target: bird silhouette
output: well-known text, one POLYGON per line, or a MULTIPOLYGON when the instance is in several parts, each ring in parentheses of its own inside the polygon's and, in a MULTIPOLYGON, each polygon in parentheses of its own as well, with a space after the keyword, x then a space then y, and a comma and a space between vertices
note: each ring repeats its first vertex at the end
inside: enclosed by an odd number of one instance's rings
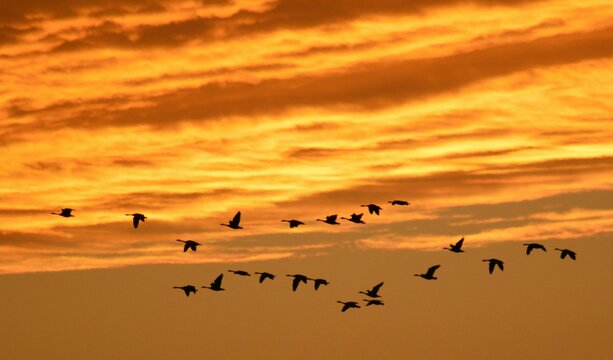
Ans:
POLYGON ((292 283, 292 290, 295 291, 296 291, 300 282, 302 282, 306 284, 308 279, 309 279, 307 276, 299 274, 286 274, 286 276, 291 277, 295 278, 294 279, 292 283))
POLYGON ((410 203, 406 201, 402 200, 392 200, 394 201, 389 201, 387 202, 393 205, 408 206, 410 203))
POLYGON ((540 249, 545 252, 547 251, 545 247, 541 244, 537 243, 525 243, 524 246, 527 246, 526 251, 527 256, 528 254, 529 256, 533 249, 540 249))
POLYGON ((434 276, 435 271, 442 265, 434 265, 429 268, 426 273, 422 274, 414 274, 414 276, 419 276, 425 279, 430 280, 435 280, 438 278, 434 276))
POLYGON ((337 225, 341 224, 337 222, 337 215, 335 214, 336 215, 331 215, 326 217, 326 220, 318 219, 315 220, 319 221, 332 225, 337 225))
POLYGON ((262 283, 267 279, 273 280, 275 277, 275 275, 267 272, 255 272, 255 274, 259 274, 260 275, 259 279, 259 283, 262 283))
POLYGON ((573 251, 568 249, 563 249, 555 248, 555 250, 561 251, 561 255, 560 258, 563 259, 567 256, 569 256, 572 260, 576 260, 576 252, 573 251))
POLYGON ((72 215, 72 211, 75 211, 75 209, 67 208, 62 208, 60 213, 57 213, 53 212, 50 214, 58 215, 64 217, 74 217, 74 215, 72 215))
POLYGON ((321 285, 325 285, 325 286, 329 285, 329 283, 328 281, 324 279, 319 278, 317 279, 308 279, 314 281, 314 289, 317 290, 318 290, 321 285))
POLYGON ((350 218, 341 217, 341 219, 344 219, 354 223, 365 224, 365 222, 361 220, 363 215, 362 213, 358 214, 353 213, 350 218))
POLYGON ((463 244, 464 240, 464 237, 462 237, 455 245, 450 243, 449 248, 445 247, 442 249, 446 249, 456 253, 459 253, 464 252, 461 248, 463 244))
POLYGON ((223 273, 221 273, 210 285, 209 287, 205 286, 202 286, 202 288, 207 288, 214 291, 222 291, 226 290, 221 287, 223 278, 223 273))
POLYGON ((189 248, 190 249, 193 251, 197 251, 197 246, 201 245, 203 245, 199 243, 192 240, 186 240, 176 239, 177 242, 183 242, 184 244, 184 252, 187 252, 189 248))
POLYGON ((360 308, 360 307, 358 303, 354 301, 345 302, 341 301, 337 301, 337 303, 343 304, 342 310, 340 311, 344 312, 351 308, 360 308))
POLYGON ((295 228, 301 225, 304 225, 304 223, 298 220, 293 219, 291 220, 282 220, 282 222, 288 222, 290 227, 291 228, 295 228))
POLYGON ((192 293, 196 294, 197 290, 195 286, 191 285, 180 286, 182 287, 176 286, 172 288, 176 289, 180 289, 184 291, 186 296, 190 297, 190 293, 192 293))
POLYGON ((237 229, 244 229, 239 225, 241 218, 241 213, 239 210, 235 215, 232 220, 230 220, 228 224, 221 224, 219 225, 230 227, 228 228, 237 229))
POLYGON ((373 298, 377 298, 381 296, 377 294, 379 293, 378 292, 382 286, 383 286, 384 282, 382 282, 372 287, 374 288, 364 291, 360 291, 357 293, 361 293, 373 298))
POLYGON ((485 262, 489 262, 489 273, 492 274, 497 265, 502 272, 504 269, 504 262, 498 259, 493 258, 491 259, 485 259, 481 261, 485 262))
POLYGON ((368 303, 364 306, 379 305, 384 305, 384 304, 382 300, 374 299, 364 299, 362 300, 368 303))
POLYGON ((228 270, 228 272, 230 272, 240 276, 251 276, 250 273, 247 272, 242 270, 228 270))
POLYGON ((126 216, 132 216, 133 218, 133 225, 135 229, 138 228, 139 222, 140 221, 144 222, 147 218, 144 214, 138 213, 135 213, 131 214, 126 214, 126 216))
POLYGON ((373 214, 380 215, 380 211, 383 209, 381 207, 375 204, 370 204, 366 205, 361 205, 361 207, 368 207, 368 210, 371 215, 373 214))

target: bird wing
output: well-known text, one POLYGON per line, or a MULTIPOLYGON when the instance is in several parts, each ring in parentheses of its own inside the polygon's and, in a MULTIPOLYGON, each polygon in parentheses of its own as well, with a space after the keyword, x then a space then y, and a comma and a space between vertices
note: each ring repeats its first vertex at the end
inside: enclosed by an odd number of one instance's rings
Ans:
POLYGON ((561 254, 561 259, 564 259, 566 257, 567 253, 566 251, 562 251, 561 254))
POLYGON ((532 244, 529 244, 526 249, 526 254, 529 255, 530 255, 531 252, 533 248, 532 244))
POLYGON ((185 295, 189 297, 190 293, 189 289, 183 288, 183 290, 185 293, 185 295))
POLYGON ((380 288, 383 286, 384 282, 382 282, 378 284, 373 287, 371 291, 373 294, 377 294, 380 288))
POLYGON ((216 287, 220 288, 222 283, 223 275, 224 274, 220 274, 211 285, 211 287, 216 287))
POLYGON ((343 306, 343 307, 341 311, 344 312, 352 306, 348 303, 344 303, 343 306))
POLYGON ((191 243, 190 246, 191 250, 193 251, 197 251, 197 244, 195 243, 191 243))
POLYGON ((572 252, 568 252, 568 256, 569 255, 571 259, 576 260, 576 253, 572 252))
POLYGON ((318 290, 318 289, 322 283, 320 281, 316 280, 314 284, 314 289, 317 290, 318 290))
POLYGON ((459 248, 458 249, 462 247, 464 241, 464 237, 463 237, 456 243, 455 247, 459 248))
POLYGON ((357 221, 358 219, 358 221, 362 219, 363 215, 363 213, 359 214, 356 214, 355 217, 357 221))
POLYGON ((133 224, 134 228, 138 228, 139 223, 139 219, 135 214, 133 217, 133 224))
POLYGON ((266 274, 264 273, 262 273, 259 278, 259 283, 262 283, 266 278, 266 274))
POLYGON ((233 225, 238 226, 240 222, 241 218, 241 213, 239 210, 233 218, 231 222, 233 225))
MULTIPOLYGON (((374 211, 376 215, 380 215, 380 210, 382 209, 378 206, 377 205, 374 209, 374 211)), ((371 213, 372 215, 372 212, 371 213)))
POLYGON ((492 274, 494 270, 496 265, 495 264, 493 261, 489 261, 489 273, 492 274))
POLYGON ((434 275, 435 271, 441 266, 439 265, 435 265, 431 267, 427 270, 426 276, 430 277, 434 275))
POLYGON ((294 277, 294 279, 292 283, 292 290, 295 291, 296 291, 297 288, 299 284, 299 283, 303 280, 298 277, 294 277))
POLYGON ((497 262, 497 264, 501 271, 505 270, 504 269, 504 265, 503 262, 497 262))
POLYGON ((187 242, 185 242, 184 247, 184 252, 188 252, 186 251, 190 248, 190 244, 187 243, 187 242))
POLYGON ((338 215, 334 214, 336 215, 331 215, 326 217, 327 220, 331 222, 336 222, 338 215))

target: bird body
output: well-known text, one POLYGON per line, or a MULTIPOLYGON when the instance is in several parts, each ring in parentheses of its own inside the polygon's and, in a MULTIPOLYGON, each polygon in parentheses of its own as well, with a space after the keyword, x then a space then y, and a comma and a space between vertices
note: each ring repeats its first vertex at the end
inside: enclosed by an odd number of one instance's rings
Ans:
POLYGON ((214 291, 222 291, 226 290, 221 287, 223 278, 223 273, 219 275, 218 276, 212 283, 211 283, 209 287, 205 286, 202 286, 202 288, 207 288, 214 291))
POLYGON ((176 286, 172 288, 184 290, 183 291, 185 292, 185 295, 189 297, 190 293, 196 294, 197 290, 195 286, 191 285, 186 285, 184 286, 176 286))
POLYGON ((332 225, 337 225, 341 224, 337 222, 337 215, 335 214, 326 217, 326 220, 318 219, 315 220, 319 221, 332 225))
POLYGON ((195 241, 191 240, 185 240, 177 239, 176 241, 185 243, 184 244, 184 252, 187 252, 189 248, 190 249, 193 251, 197 251, 197 246, 201 245, 201 244, 195 241))
POLYGON ((576 260, 576 252, 573 251, 568 249, 563 249, 555 248, 555 250, 561 251, 561 255, 560 257, 561 259, 565 259, 566 256, 569 256, 572 260, 576 260))
POLYGON ((240 226, 239 226, 241 218, 241 213, 239 210, 231 220, 230 220, 228 224, 221 224, 219 225, 230 227, 228 228, 237 229, 244 229, 240 226))
POLYGON ((138 228, 139 222, 144 222, 147 218, 144 214, 138 213, 134 213, 132 214, 126 214, 126 216, 132 216, 133 218, 133 226, 135 229, 138 228))
POLYGON ((263 283, 264 281, 264 280, 268 279, 273 280, 275 277, 276 276, 272 274, 267 272, 255 272, 255 274, 259 274, 260 275, 259 279, 259 283, 263 283))
POLYGON ((374 288, 364 291, 360 291, 357 293, 361 293, 366 295, 372 298, 377 298, 381 296, 377 294, 379 293, 378 292, 382 286, 383 286, 384 282, 382 282, 372 287, 374 288))
POLYGON ((75 209, 67 208, 62 208, 60 213, 56 213, 54 212, 50 213, 52 214, 64 217, 74 217, 74 215, 72 215, 72 211, 75 211, 75 209))
POLYGON ((463 236, 456 244, 450 244, 448 249, 447 247, 446 247, 442 249, 446 249, 452 252, 459 253, 464 252, 461 248, 463 244, 464 238, 463 236))
POLYGON ((239 270, 228 270, 228 272, 230 272, 240 276, 252 276, 247 271, 239 270))
POLYGON ((498 259, 493 258, 491 259, 485 259, 481 261, 485 262, 489 262, 489 273, 492 274, 497 265, 502 272, 504 269, 504 262, 498 259))
POLYGON ((547 251, 545 247, 541 244, 537 243, 525 243, 524 246, 527 246, 526 251, 527 256, 528 254, 529 256, 533 249, 539 249, 545 252, 547 251))
POLYGON ((310 279, 306 276, 301 274, 288 274, 285 276, 291 277, 295 278, 294 279, 292 283, 292 290, 295 291, 296 291, 300 282, 302 282, 306 284, 308 279, 310 279))
POLYGON ((360 307, 358 303, 354 301, 345 302, 341 301, 337 301, 337 303, 343 304, 342 310, 340 311, 344 312, 351 308, 360 308, 360 307))
POLYGON ((363 213, 358 214, 354 213, 352 215, 351 213, 351 218, 340 217, 342 218, 340 219, 344 219, 354 223, 365 224, 365 222, 361 220, 363 215, 363 213))
POLYGON ((408 206, 410 203, 406 201, 402 200, 391 200, 393 201, 387 201, 393 205, 408 206))
POLYGON ((383 209, 381 207, 375 204, 370 204, 366 205, 361 205, 361 207, 368 207, 368 210, 371 215, 373 214, 380 215, 380 211, 383 209))
POLYGON ((426 273, 422 274, 414 274, 414 276, 418 276, 423 278, 427 280, 435 280, 439 278, 433 276, 436 270, 441 266, 439 265, 434 265, 429 268, 426 273))
POLYGON ((304 223, 298 220, 292 219, 290 220, 282 220, 282 222, 288 222, 290 227, 291 228, 295 228, 301 225, 304 225, 304 223))

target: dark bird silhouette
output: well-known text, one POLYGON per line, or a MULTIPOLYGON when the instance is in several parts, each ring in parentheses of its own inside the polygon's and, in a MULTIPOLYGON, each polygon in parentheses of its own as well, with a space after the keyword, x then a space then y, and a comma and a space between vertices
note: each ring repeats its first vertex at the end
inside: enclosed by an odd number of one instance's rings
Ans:
POLYGON ((408 206, 410 203, 406 201, 402 200, 392 200, 394 201, 389 201, 387 202, 393 205, 408 206))
POLYGON ((498 259, 493 258, 491 259, 485 259, 481 261, 487 262, 485 261, 489 262, 489 273, 492 274, 497 265, 502 272, 504 269, 504 262, 498 259))
POLYGON ((341 224, 337 222, 337 215, 335 214, 336 215, 331 215, 326 217, 326 220, 318 219, 315 220, 319 221, 324 222, 331 225, 337 225, 341 224))
POLYGON ((139 221, 144 222, 147 218, 144 214, 138 213, 135 213, 131 214, 126 214, 126 216, 132 216, 133 218, 133 225, 135 229, 138 228, 139 222, 139 221))
POLYGON ((527 246, 526 251, 527 256, 528 254, 529 256, 533 249, 540 249, 545 252, 547 251, 545 247, 541 244, 537 243, 525 243, 524 246, 527 246))
POLYGON ((293 219, 291 220, 282 220, 282 222, 288 222, 290 227, 291 228, 295 228, 301 225, 304 225, 304 223, 298 220, 293 219))
POLYGON ((575 252, 568 249, 563 249, 555 248, 555 250, 561 251, 561 255, 560 258, 563 259, 567 256, 569 256, 572 260, 576 260, 576 254, 575 252))
POLYGON ((176 241, 185 243, 184 244, 184 252, 187 252, 188 249, 190 249, 193 251, 197 251, 197 246, 201 245, 201 244, 192 240, 185 240, 177 239, 176 241))
POLYGON ((372 289, 364 291, 360 291, 357 293, 361 293, 373 298, 377 298, 381 296, 377 294, 379 293, 378 292, 382 286, 383 286, 384 282, 381 282, 373 287, 372 289))
POLYGON ((320 279, 308 279, 314 281, 314 289, 317 290, 318 290, 321 285, 325 285, 325 286, 329 285, 329 282, 327 280, 319 278, 320 279))
POLYGON ((362 300, 368 303, 364 306, 379 305, 384 305, 384 304, 382 300, 374 299, 364 299, 362 300))
POLYGON ((223 273, 222 273, 211 283, 209 287, 205 286, 202 286, 202 288, 207 288, 214 291, 222 291, 226 290, 221 287, 223 278, 223 273))
POLYGON ((273 280, 275 277, 275 275, 267 272, 255 272, 255 274, 259 274, 260 275, 259 279, 259 283, 262 283, 267 279, 273 280))
POLYGON ((360 308, 359 304, 357 302, 351 301, 347 302, 337 301, 337 303, 339 303, 343 304, 342 310, 340 311, 344 312, 351 308, 360 308))
POLYGON ((435 271, 442 265, 434 265, 429 268, 425 274, 414 274, 414 276, 419 276, 425 279, 430 280, 435 280, 438 278, 434 276, 435 271))
POLYGON ((191 285, 187 285, 185 286, 180 286, 182 287, 176 286, 172 288, 176 289, 180 289, 184 291, 186 296, 190 297, 189 296, 191 292, 192 293, 196 294, 197 290, 195 286, 191 285))
POLYGON ((449 248, 445 247, 442 249, 446 249, 456 253, 459 253, 464 252, 461 248, 463 244, 464 240, 464 237, 462 237, 455 245, 450 243, 449 248))
POLYGON ((300 282, 307 283, 308 277, 304 275, 298 274, 286 274, 286 276, 291 277, 295 278, 294 279, 292 283, 292 290, 295 291, 300 283, 300 282))
POLYGON ((244 229, 239 225, 241 218, 241 213, 242 212, 238 211, 231 221, 230 219, 229 224, 221 224, 222 226, 226 226, 233 229, 244 229))
POLYGON ((361 205, 361 207, 368 207, 368 210, 371 215, 373 214, 380 215, 380 211, 383 209, 381 207, 375 204, 370 204, 366 205, 361 205))
POLYGON ((241 270, 228 270, 228 272, 230 272, 240 276, 251 276, 248 272, 241 270))
POLYGON ((341 219, 344 219, 352 222, 361 224, 365 224, 365 222, 361 220, 363 215, 362 213, 358 214, 353 213, 350 218, 341 217, 341 219))
POLYGON ((62 208, 60 213, 57 213, 53 212, 50 214, 58 215, 64 217, 74 217, 74 215, 72 215, 72 211, 75 211, 75 209, 67 208, 62 208))

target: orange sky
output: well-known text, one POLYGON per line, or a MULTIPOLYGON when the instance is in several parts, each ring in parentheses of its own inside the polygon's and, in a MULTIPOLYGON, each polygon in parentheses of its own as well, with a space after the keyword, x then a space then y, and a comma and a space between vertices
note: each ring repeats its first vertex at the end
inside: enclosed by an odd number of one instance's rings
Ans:
POLYGON ((542 241, 573 248, 613 234, 613 104, 613 8, 608 0, 413 0, 202 0, 111 0, 7 0, 0 8, 0 274, 112 268, 134 265, 173 264, 284 264, 321 258, 342 260, 342 253, 396 256, 425 250, 426 255, 464 236, 473 248, 485 248, 507 242, 542 241), (327 226, 313 220, 331 214, 347 216, 369 202, 384 205, 381 217, 365 215, 366 225, 327 226), (244 230, 235 231, 219 226, 238 210, 242 211, 244 230), (197 253, 183 254, 175 239, 193 239, 204 244, 197 253), (143 212, 149 219, 136 231, 124 213, 143 212), (66 219, 48 214, 63 207, 76 208, 75 218, 66 219), (307 225, 291 232, 281 218, 302 219, 307 225), (390 207, 387 201, 398 198, 412 202, 408 208, 390 207))

